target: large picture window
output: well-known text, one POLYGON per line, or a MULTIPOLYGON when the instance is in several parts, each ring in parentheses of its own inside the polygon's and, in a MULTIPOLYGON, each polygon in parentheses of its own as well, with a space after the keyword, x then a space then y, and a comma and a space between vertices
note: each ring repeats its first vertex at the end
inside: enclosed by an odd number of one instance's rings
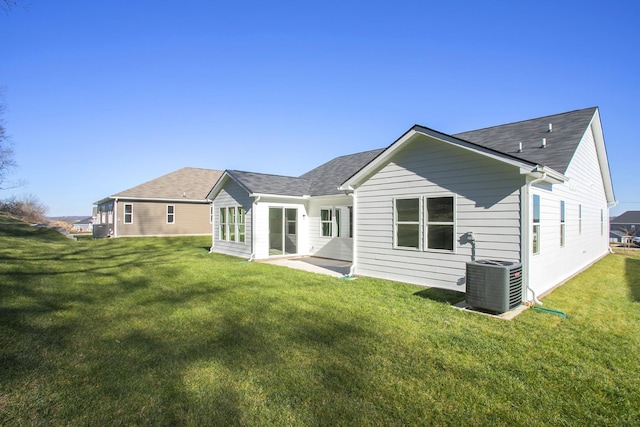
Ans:
POLYGON ((124 204, 124 223, 127 224, 132 224, 133 222, 133 205, 131 204, 124 204))
POLYGON ((246 238, 245 233, 245 216, 246 218, 244 207, 225 207, 219 209, 219 239, 226 241, 244 243, 246 238))
POLYGON ((434 197, 426 199, 426 207, 427 215, 426 220, 427 234, 427 248, 431 249, 453 251, 454 247, 454 198, 450 196, 448 197, 434 197))
POLYGON ((394 208, 395 228, 395 247, 402 248, 420 249, 420 198, 411 198, 409 199, 396 199, 394 208))

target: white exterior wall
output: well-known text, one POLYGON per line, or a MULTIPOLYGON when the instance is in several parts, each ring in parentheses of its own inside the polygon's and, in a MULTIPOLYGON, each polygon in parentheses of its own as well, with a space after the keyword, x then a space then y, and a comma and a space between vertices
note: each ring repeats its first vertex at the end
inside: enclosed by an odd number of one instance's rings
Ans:
POLYGON ((348 261, 352 261, 352 253, 353 239, 349 237, 349 206, 352 206, 353 200, 351 196, 341 196, 343 197, 320 198, 309 201, 309 219, 308 224, 309 242, 308 253, 315 256, 343 260, 348 261), (325 209, 340 210, 340 225, 336 221, 335 214, 333 217, 333 237, 328 237, 322 236, 321 215, 321 209, 325 209), (337 236, 338 227, 339 227, 341 236, 337 236))
POLYGON ((540 235, 540 254, 530 255, 529 286, 539 295, 548 291, 608 253, 609 244, 609 213, 592 132, 590 128, 585 134, 565 174, 571 180, 564 184, 558 184, 551 187, 533 187, 530 193, 540 195, 541 208, 540 235), (566 230, 565 247, 560 247, 560 200, 565 200, 565 224, 566 230), (579 230, 579 208, 582 204, 582 231, 579 230), (604 216, 601 224, 601 211, 604 216))
MULTIPOLYGON (((520 192, 525 180, 517 168, 459 147, 450 145, 420 134, 399 151, 388 164, 383 167, 356 190, 356 274, 460 291, 465 291, 465 263, 475 259, 493 259, 520 261, 520 192), (454 252, 402 249, 393 249, 394 230, 393 199, 401 197, 449 196, 455 196, 455 233, 454 252), (472 231, 476 240, 475 246, 466 241, 465 234, 472 231)), ((424 222, 421 228, 424 235, 424 222)))
POLYGON ((213 239, 213 251, 219 253, 246 258, 250 257, 252 249, 252 216, 254 215, 252 202, 252 198, 233 180, 228 180, 223 189, 221 190, 213 201, 214 209, 214 224, 212 225, 213 239), (220 240, 220 231, 219 227, 220 221, 219 214, 219 208, 241 206, 245 208, 245 242, 232 242, 220 240))

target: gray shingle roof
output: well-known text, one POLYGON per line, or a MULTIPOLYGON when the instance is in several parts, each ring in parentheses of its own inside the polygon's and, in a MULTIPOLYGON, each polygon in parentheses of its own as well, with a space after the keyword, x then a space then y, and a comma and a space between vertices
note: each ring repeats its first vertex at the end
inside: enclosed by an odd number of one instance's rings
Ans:
POLYGON ((479 145, 537 164, 549 167, 561 173, 565 173, 578 145, 595 113, 597 107, 583 109, 507 124, 476 130, 454 134, 451 136, 479 145), (546 138, 546 148, 541 148, 543 138, 546 138), (523 150, 518 152, 519 142, 522 142, 523 150), (552 124, 552 131, 549 133, 549 124, 552 124))
MULTIPOLYGON (((530 163, 549 167, 560 173, 565 173, 575 151, 598 107, 584 109, 455 134, 451 136, 530 163), (546 142, 546 148, 541 148, 543 137, 546 142), (519 153, 519 143, 522 143, 522 151, 519 153), (553 125, 549 133, 549 124, 553 125)), ((294 196, 321 196, 338 194, 337 188, 387 149, 383 148, 338 157, 298 177, 292 177, 237 171, 227 171, 232 177, 243 185, 252 193, 294 196)))
POLYGON ((300 176, 311 181, 311 195, 315 196, 332 195, 338 193, 337 188, 344 182, 381 153, 385 149, 379 149, 348 155, 338 157, 300 176))
POLYGON ((319 196, 339 194, 338 187, 347 179, 376 157, 384 149, 379 149, 338 157, 298 177, 293 177, 232 170, 226 171, 231 177, 242 185, 251 193, 290 196, 319 196))
POLYGON ((235 180, 240 183, 251 193, 291 196, 302 196, 310 194, 310 181, 301 178, 250 172, 231 170, 225 171, 235 180))
POLYGON ((115 194, 111 197, 127 198, 164 199, 177 199, 204 200, 222 173, 222 171, 206 169, 185 167, 152 180, 115 194))
POLYGON ((626 211, 611 221, 611 224, 640 224, 640 211, 626 211))

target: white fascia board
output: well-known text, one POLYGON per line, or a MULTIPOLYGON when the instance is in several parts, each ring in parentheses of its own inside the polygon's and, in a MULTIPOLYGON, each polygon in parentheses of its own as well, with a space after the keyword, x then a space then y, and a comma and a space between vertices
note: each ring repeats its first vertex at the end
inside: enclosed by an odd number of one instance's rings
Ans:
POLYGON ((311 198, 311 196, 307 195, 300 196, 280 195, 276 194, 256 193, 249 193, 250 198, 251 197, 260 198, 264 197, 265 198, 271 198, 290 199, 305 200, 311 198))
POLYGON ((608 159, 604 138, 602 126, 598 109, 597 108, 590 124, 594 137, 595 146, 605 191, 607 202, 611 204, 616 204, 615 196, 611 176, 608 159))

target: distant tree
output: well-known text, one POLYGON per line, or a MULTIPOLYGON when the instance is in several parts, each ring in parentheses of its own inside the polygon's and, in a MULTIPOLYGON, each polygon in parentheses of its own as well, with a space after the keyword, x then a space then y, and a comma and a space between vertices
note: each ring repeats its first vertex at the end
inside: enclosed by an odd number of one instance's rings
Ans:
POLYGON ((35 223, 43 223, 48 222, 45 215, 48 209, 35 195, 28 195, 18 198, 14 196, 4 200, 0 200, 0 213, 28 222, 35 223))
MULTIPOLYGON (((11 142, 7 134, 2 117, 5 109, 4 103, 0 100, 0 190, 6 189, 12 186, 7 186, 6 180, 9 174, 15 169, 16 165, 14 158, 14 154, 11 142)), ((0 98, 2 94, 0 90, 0 98)))

